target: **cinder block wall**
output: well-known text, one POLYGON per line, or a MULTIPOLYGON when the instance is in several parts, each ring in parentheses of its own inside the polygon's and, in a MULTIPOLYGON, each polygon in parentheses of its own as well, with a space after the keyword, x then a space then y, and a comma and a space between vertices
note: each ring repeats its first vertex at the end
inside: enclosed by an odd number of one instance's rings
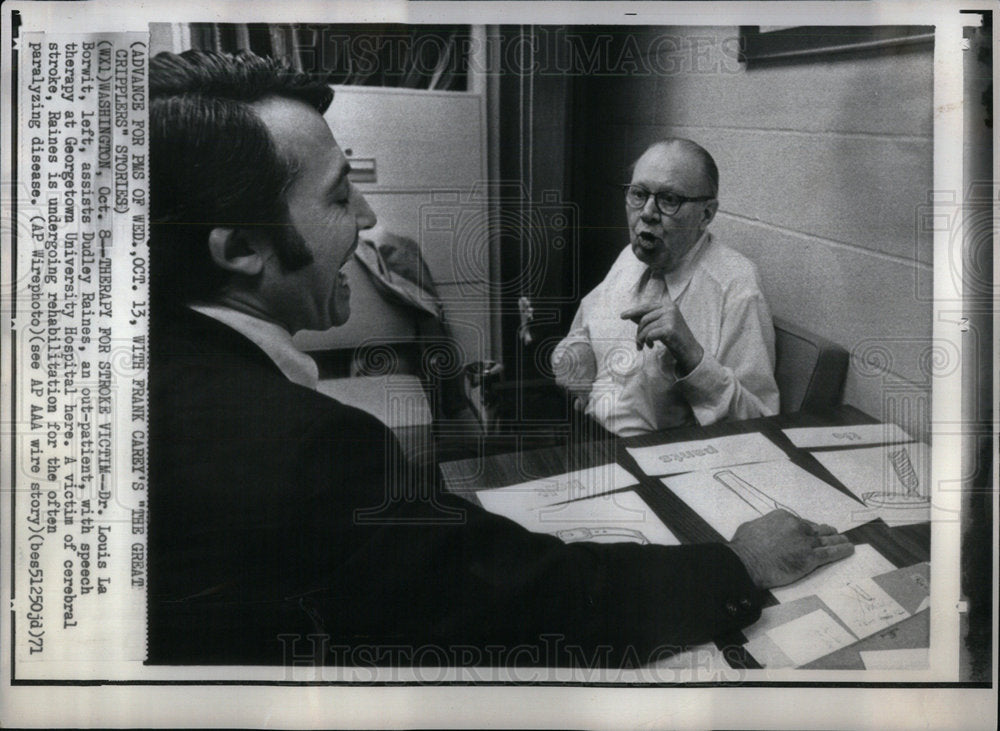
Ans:
POLYGON ((633 44, 644 53, 661 51, 653 73, 576 79, 575 121, 579 125, 574 166, 574 191, 587 215, 582 243, 597 266, 610 261, 625 242, 623 207, 616 192, 586 184, 586 180, 625 181, 625 168, 650 142, 667 135, 689 137, 709 149, 721 171, 720 210, 712 230, 757 263, 772 312, 842 344, 853 355, 844 400, 879 418, 894 421, 923 438, 929 429, 929 364, 958 356, 931 343, 932 241, 929 230, 921 230, 919 213, 932 187, 932 113, 933 51, 930 45, 872 55, 826 56, 807 62, 744 70, 735 60, 736 27, 641 29, 633 44), (658 35, 674 39, 657 43, 658 35))

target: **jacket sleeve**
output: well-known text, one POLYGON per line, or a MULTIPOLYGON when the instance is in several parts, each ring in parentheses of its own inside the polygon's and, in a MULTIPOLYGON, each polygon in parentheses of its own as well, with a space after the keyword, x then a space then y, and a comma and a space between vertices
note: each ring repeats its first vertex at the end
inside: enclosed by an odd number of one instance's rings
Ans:
POLYGON ((445 654, 449 663, 496 664, 499 659, 486 651, 508 653, 502 662, 548 666, 642 664, 648 658, 746 626, 760 615, 761 596, 733 551, 719 544, 668 547, 631 544, 564 543, 555 537, 529 532, 511 521, 442 491, 431 475, 412 474, 389 431, 375 420, 347 410, 337 418, 318 425, 304 444, 301 460, 303 484, 311 485, 302 506, 303 529, 298 550, 307 595, 337 647, 357 647, 359 643, 407 648, 413 653, 445 654))

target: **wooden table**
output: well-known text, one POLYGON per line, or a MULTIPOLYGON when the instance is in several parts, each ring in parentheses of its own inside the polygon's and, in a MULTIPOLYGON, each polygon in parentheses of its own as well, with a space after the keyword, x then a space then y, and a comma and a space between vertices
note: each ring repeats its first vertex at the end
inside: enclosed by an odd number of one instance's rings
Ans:
MULTIPOLYGON (((876 419, 853 407, 842 406, 823 412, 786 414, 737 422, 727 422, 704 427, 686 427, 627 438, 616 438, 604 432, 588 431, 585 425, 567 437, 562 445, 442 463, 441 470, 446 489, 474 501, 477 490, 508 486, 615 461, 634 475, 639 484, 629 489, 636 491, 682 543, 724 542, 724 538, 657 478, 645 475, 625 448, 657 445, 744 433, 761 432, 787 453, 791 461, 855 499, 854 495, 809 453, 794 446, 781 431, 786 428, 818 426, 842 426, 877 423, 876 419)), ((930 523, 890 527, 879 519, 847 531, 845 535, 855 544, 868 543, 898 568, 930 560, 930 523)), ((830 669, 861 669, 859 650, 896 649, 902 647, 926 647, 929 636, 928 612, 924 611, 807 666, 830 669)), ((749 668, 759 667, 751 657, 732 654, 733 645, 742 645, 745 639, 739 633, 719 640, 727 649, 727 660, 749 668)), ((778 603, 771 596, 766 606, 778 603)))

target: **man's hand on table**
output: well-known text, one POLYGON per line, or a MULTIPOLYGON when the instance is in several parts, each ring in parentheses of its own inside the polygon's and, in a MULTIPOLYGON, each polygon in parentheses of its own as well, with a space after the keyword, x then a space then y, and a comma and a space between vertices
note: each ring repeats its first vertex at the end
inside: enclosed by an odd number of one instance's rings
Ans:
POLYGON ((847 538, 828 525, 819 525, 797 517, 784 510, 776 510, 739 526, 729 546, 742 561, 755 584, 763 590, 792 583, 822 565, 845 558, 853 553, 854 548, 847 538))

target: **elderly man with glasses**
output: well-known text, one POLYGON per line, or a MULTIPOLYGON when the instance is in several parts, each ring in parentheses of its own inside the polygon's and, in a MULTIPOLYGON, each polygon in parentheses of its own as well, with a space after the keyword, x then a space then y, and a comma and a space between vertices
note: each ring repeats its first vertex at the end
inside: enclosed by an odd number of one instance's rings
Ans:
POLYGON ((772 415, 778 412, 779 398, 774 376, 774 334, 769 310, 760 289, 756 268, 748 259, 716 240, 707 230, 718 209, 718 169, 709 152, 690 140, 671 138, 652 144, 635 163, 631 182, 623 186, 631 244, 624 248, 604 280, 583 299, 567 336, 556 348, 551 358, 557 381, 577 397, 578 405, 604 428, 623 437, 671 427, 772 415))

